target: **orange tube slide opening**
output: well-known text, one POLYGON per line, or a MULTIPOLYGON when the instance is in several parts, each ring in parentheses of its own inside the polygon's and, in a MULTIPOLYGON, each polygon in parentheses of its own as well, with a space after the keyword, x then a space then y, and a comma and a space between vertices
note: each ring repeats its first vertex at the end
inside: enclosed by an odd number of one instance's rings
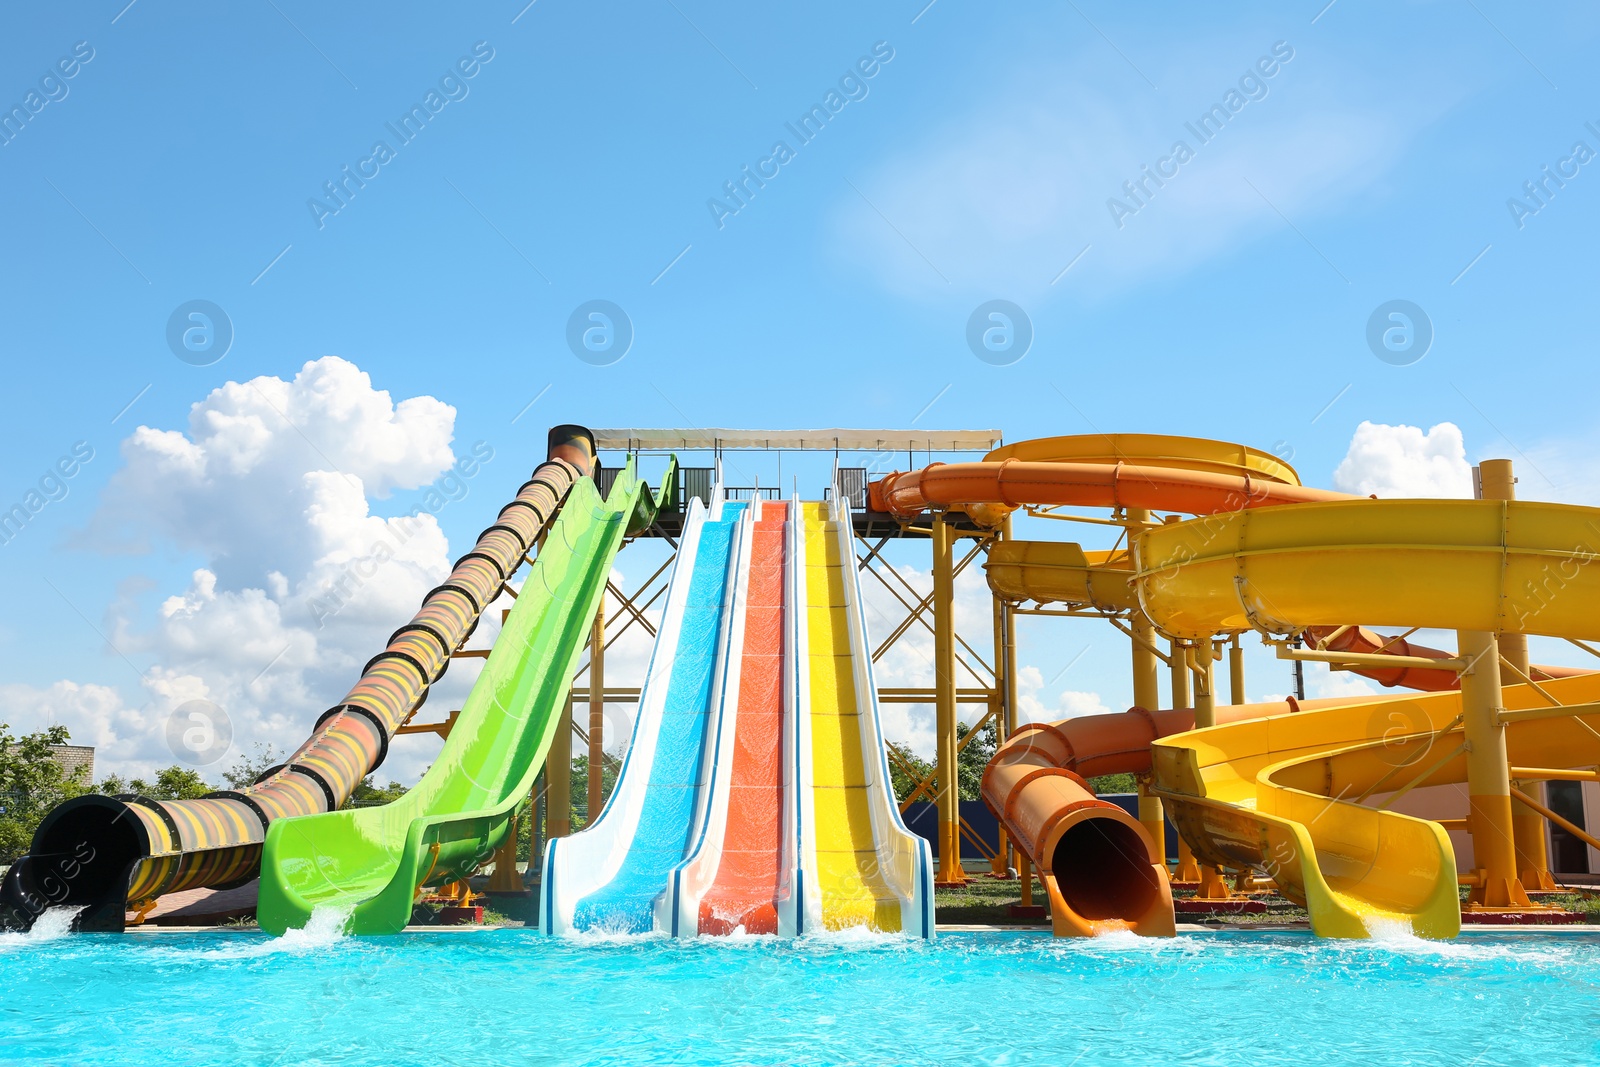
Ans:
POLYGON ((1070 827, 1056 843, 1051 856, 1051 870, 1064 901, 1077 915, 1092 922, 1115 920, 1131 921, 1146 914, 1157 902, 1162 890, 1159 876, 1151 863, 1144 837, 1135 828, 1112 818, 1086 818, 1070 827))

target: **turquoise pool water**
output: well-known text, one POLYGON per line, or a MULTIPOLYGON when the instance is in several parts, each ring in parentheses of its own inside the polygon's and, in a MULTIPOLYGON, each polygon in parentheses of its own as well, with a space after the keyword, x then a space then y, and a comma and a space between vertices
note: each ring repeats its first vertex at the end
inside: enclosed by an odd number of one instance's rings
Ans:
POLYGON ((784 943, 768 939, 675 942, 661 938, 559 943, 527 931, 413 933, 384 940, 229 933, 0 937, 0 1062, 64 1064, 384 1064, 906 1064, 1354 1064, 1583 1064, 1600 1062, 1600 936, 1509 938, 1471 934, 1451 944, 1318 942, 1302 934, 1195 934, 1168 941, 1059 942, 1034 934, 946 934, 931 942, 863 936, 784 943))

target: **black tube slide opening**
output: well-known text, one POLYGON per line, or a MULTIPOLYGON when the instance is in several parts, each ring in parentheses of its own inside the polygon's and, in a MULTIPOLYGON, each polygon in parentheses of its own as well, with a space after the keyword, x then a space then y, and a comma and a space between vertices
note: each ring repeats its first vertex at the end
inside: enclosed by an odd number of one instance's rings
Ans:
POLYGON ((40 824, 30 852, 29 889, 49 907, 98 904, 113 900, 118 906, 125 901, 129 865, 146 853, 143 827, 123 802, 101 795, 86 795, 59 806, 40 824))
POLYGON ((1146 913, 1160 892, 1159 877, 1151 864, 1146 846, 1138 831, 1117 819, 1090 817, 1070 827, 1057 842, 1052 857, 1052 870, 1063 898, 1074 912, 1087 920, 1134 919, 1146 913))

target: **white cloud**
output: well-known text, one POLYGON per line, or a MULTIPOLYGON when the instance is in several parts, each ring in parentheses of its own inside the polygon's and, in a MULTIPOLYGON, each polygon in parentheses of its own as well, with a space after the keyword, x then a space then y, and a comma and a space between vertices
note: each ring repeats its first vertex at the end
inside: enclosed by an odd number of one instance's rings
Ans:
POLYGON ((1519 499, 1540 500, 1591 506, 1600 505, 1600 472, 1590 458, 1595 455, 1600 439, 1592 433, 1588 435, 1533 443, 1524 450, 1513 447, 1503 447, 1486 454, 1481 458, 1511 458, 1517 479, 1516 493, 1519 499))
POLYGON ((1216 134, 1204 142, 1185 126, 1221 100, 1258 55, 1235 40, 1146 44, 1143 58, 1163 93, 1117 91, 1121 78, 1101 65, 1117 61, 1096 44, 1074 54, 1022 50, 995 87, 857 180, 860 192, 841 192, 830 229, 837 258, 852 269, 870 270, 887 290, 906 296, 932 296, 956 289, 1040 300, 1059 292, 1051 282, 1085 246, 1093 246, 1072 277, 1073 289, 1102 295, 1186 271, 1268 233, 1288 234, 1285 215, 1303 228, 1376 185, 1413 135, 1447 107, 1449 91, 1438 78, 1389 92, 1406 73, 1339 70, 1325 57, 1296 56, 1265 81, 1266 97, 1248 103, 1216 134), (1195 154, 1158 188, 1142 171, 1171 156, 1180 140, 1195 154), (1144 182, 1144 206, 1118 224, 1107 201, 1139 205, 1123 188, 1126 182, 1144 182), (1219 55, 1237 55, 1237 69, 1216 64, 1219 55))
POLYGON ((1306 676, 1308 698, 1364 697, 1377 695, 1382 691, 1376 684, 1361 676, 1347 671, 1334 671, 1319 664, 1309 664, 1306 676))
POLYGON ((1334 486, 1344 492, 1381 498, 1472 497, 1473 490, 1471 467, 1467 460, 1462 433, 1454 423, 1443 422, 1425 431, 1415 426, 1379 424, 1364 420, 1356 429, 1347 453, 1334 472, 1334 486))
POLYGON ((290 382, 271 376, 224 384, 190 409, 188 433, 141 426, 122 444, 123 467, 112 477, 98 511, 76 545, 102 551, 139 551, 155 537, 208 557, 225 587, 264 580, 266 573, 304 574, 322 547, 305 538, 282 536, 284 518, 324 525, 324 542, 349 534, 349 521, 364 512, 365 501, 427 484, 450 467, 454 408, 431 397, 409 398, 395 405, 388 392, 372 388, 370 376, 342 358, 328 357, 307 363, 290 382))
MULTIPOLYGON (((255 740, 289 751, 300 744, 318 715, 347 692, 365 664, 450 570, 450 549, 433 513, 387 518, 371 514, 369 498, 426 485, 451 468, 454 409, 426 395, 395 402, 362 371, 340 358, 309 361, 290 382, 270 376, 225 384, 191 408, 188 433, 140 426, 122 445, 124 464, 113 476, 79 544, 115 552, 173 545, 200 559, 185 588, 165 594, 150 612, 132 596, 118 597, 109 608, 109 640, 125 659, 149 664, 133 695, 67 680, 42 689, 11 685, 3 691, 20 728, 34 728, 51 719, 68 725, 77 741, 96 745, 98 772, 142 773, 175 761, 164 740, 166 715, 185 700, 205 698, 221 706, 233 723, 234 749, 206 771, 213 778, 255 740)), ((460 660, 434 689, 425 719, 457 706, 482 664, 460 660)), ((424 736, 396 744, 382 773, 408 781, 418 775, 438 747, 424 736)), ((481 644, 497 630, 498 610, 492 607, 473 644, 481 644)))
POLYGON ((1063 690, 1056 695, 1054 707, 1048 707, 1040 697, 1045 685, 1041 671, 1035 666, 1019 667, 1017 682, 1018 698, 1017 719, 1018 723, 1035 722, 1047 722, 1087 715, 1107 714, 1111 712, 1098 693, 1072 690, 1063 690))

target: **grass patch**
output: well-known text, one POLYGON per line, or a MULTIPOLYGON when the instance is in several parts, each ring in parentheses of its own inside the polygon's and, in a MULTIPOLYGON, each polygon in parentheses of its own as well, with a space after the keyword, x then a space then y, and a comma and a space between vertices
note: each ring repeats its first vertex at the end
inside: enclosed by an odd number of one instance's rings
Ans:
POLYGON ((1600 925, 1600 893, 1580 890, 1549 897, 1542 898, 1541 902, 1556 905, 1566 910, 1582 914, 1586 924, 1600 925))
MULTIPOLYGON (((983 874, 970 875, 967 884, 963 888, 935 889, 935 918, 938 923, 1008 925, 1032 925, 1049 920, 1017 919, 1008 914, 1010 904, 1021 903, 1021 881, 996 879, 983 874)), ((1048 905, 1041 883, 1034 879, 1033 902, 1037 905, 1048 905)))

